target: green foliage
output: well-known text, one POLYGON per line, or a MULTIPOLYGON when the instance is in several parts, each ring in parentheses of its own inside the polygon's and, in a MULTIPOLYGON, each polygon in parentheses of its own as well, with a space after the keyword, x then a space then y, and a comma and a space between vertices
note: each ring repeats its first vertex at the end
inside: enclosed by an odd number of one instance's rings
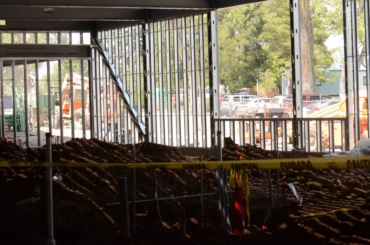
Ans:
POLYGON ((263 32, 262 37, 265 44, 263 48, 268 54, 267 61, 267 65, 269 68, 269 76, 280 89, 281 85, 281 75, 283 71, 290 68, 291 64, 291 60, 290 56, 291 50, 290 25, 290 16, 289 1, 285 0, 277 0, 273 1, 269 1, 264 4, 263 5, 265 15, 264 16, 266 23, 263 27, 263 32))
MULTIPOLYGON (((272 92, 281 87, 281 80, 283 71, 290 69, 291 65, 290 11, 288 0, 272 0, 261 3, 245 5, 239 7, 220 10, 218 16, 219 20, 219 59, 221 83, 229 86, 231 92, 238 88, 245 87, 255 88, 256 84, 256 79, 259 79, 259 88, 273 88, 272 92)), ((338 0, 332 0, 324 2, 317 0, 312 0, 310 3, 310 10, 313 28, 314 52, 313 51, 315 73, 316 79, 322 82, 332 80, 325 76, 323 70, 332 66, 333 62, 333 53, 337 50, 329 50, 325 44, 326 41, 330 35, 342 32, 342 1, 338 0)))
POLYGON ((314 28, 314 59, 315 77, 316 81, 325 82, 334 82, 336 77, 328 77, 323 69, 328 69, 332 65, 334 61, 333 56, 334 50, 329 50, 325 44, 326 40, 330 37, 330 35, 335 33, 332 26, 326 17, 327 12, 328 13, 330 6, 322 2, 316 1, 311 1, 311 10, 312 24, 314 28))
POLYGON ((246 87, 253 87, 256 83, 259 73, 263 72, 266 68, 266 51, 262 48, 263 44, 263 40, 261 36, 264 24, 262 4, 252 4, 233 8, 223 9, 219 11, 218 29, 219 35, 219 61, 221 84, 229 86, 230 92, 234 92, 237 88, 246 87))

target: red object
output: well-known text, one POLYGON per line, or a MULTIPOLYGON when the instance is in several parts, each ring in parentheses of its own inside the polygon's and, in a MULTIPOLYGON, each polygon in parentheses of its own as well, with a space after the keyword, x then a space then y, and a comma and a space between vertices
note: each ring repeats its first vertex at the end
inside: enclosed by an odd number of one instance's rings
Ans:
POLYGON ((52 138, 53 137, 51 133, 45 133, 45 137, 50 138, 52 138))
POLYGON ((296 201, 291 202, 291 206, 298 206, 296 207, 301 206, 300 202, 298 200, 296 201))
POLYGON ((235 189, 235 201, 234 205, 235 211, 235 235, 242 236, 243 232, 243 187, 236 186, 235 189))
POLYGON ((265 232, 266 231, 269 229, 265 226, 262 226, 261 229, 261 231, 265 232))

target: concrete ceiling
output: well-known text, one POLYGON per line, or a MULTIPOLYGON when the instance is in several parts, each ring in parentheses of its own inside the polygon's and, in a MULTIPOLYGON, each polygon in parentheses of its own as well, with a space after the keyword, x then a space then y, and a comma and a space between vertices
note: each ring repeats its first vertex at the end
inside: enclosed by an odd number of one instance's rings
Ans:
POLYGON ((263 0, 30 0, 0 0, 0 20, 5 20, 6 24, 0 26, 0 30, 19 31, 82 31, 101 30, 133 25, 166 19, 172 19, 178 17, 208 12, 217 9, 258 2, 263 0))

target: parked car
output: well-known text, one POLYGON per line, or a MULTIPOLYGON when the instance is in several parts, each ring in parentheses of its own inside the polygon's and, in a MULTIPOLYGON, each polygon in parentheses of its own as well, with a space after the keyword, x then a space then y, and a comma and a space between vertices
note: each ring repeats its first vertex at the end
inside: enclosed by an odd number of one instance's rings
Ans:
POLYGON ((267 107, 269 106, 270 98, 253 98, 245 103, 238 104, 235 111, 235 115, 238 117, 243 117, 247 118, 249 117, 254 118, 256 117, 263 118, 267 116, 267 107))
MULTIPOLYGON (((274 104, 272 101, 272 109, 270 109, 268 114, 272 117, 291 117, 293 109, 293 97, 292 95, 288 95, 283 98, 281 96, 277 96, 276 100, 271 100, 276 102, 274 104)), ((331 99, 330 95, 325 94, 309 93, 305 93, 307 94, 302 94, 302 104, 303 110, 306 110, 307 106, 314 103, 321 103, 331 99)), ((307 113, 304 114, 308 115, 307 113)))
POLYGON ((267 117, 284 117, 285 113, 284 99, 288 96, 280 95, 276 95, 278 96, 275 96, 271 99, 269 104, 267 108, 267 117))
MULTIPOLYGON (((309 93, 305 93, 307 94, 302 94, 302 105, 303 107, 307 107, 308 105, 316 102, 320 102, 328 100, 332 99, 331 98, 329 95, 325 94, 309 93)), ((293 97, 292 95, 288 95, 286 98, 287 100, 291 100, 292 102, 293 97)))
POLYGON ((328 99, 330 100, 321 101, 309 104, 306 108, 307 115, 325 108, 338 103, 342 101, 339 99, 328 99))
POLYGON ((278 96, 274 96, 270 101, 269 106, 271 108, 277 108, 275 107, 279 108, 283 107, 284 104, 283 103, 284 99, 288 96, 280 95, 276 95, 278 96))
POLYGON ((235 116, 235 110, 238 104, 245 103, 250 99, 256 97, 253 95, 238 95, 232 94, 234 95, 225 95, 221 104, 220 111, 220 115, 222 116, 226 115, 227 116, 235 116))

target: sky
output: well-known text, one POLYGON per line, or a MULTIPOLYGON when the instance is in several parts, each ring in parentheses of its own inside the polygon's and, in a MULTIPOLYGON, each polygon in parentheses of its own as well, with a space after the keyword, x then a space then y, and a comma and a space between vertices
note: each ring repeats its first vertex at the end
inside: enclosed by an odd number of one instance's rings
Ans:
POLYGON ((334 63, 332 67, 335 68, 341 68, 342 61, 343 57, 343 50, 344 44, 343 35, 331 35, 326 42, 326 46, 327 46, 329 50, 338 49, 335 53, 334 56, 334 63))

